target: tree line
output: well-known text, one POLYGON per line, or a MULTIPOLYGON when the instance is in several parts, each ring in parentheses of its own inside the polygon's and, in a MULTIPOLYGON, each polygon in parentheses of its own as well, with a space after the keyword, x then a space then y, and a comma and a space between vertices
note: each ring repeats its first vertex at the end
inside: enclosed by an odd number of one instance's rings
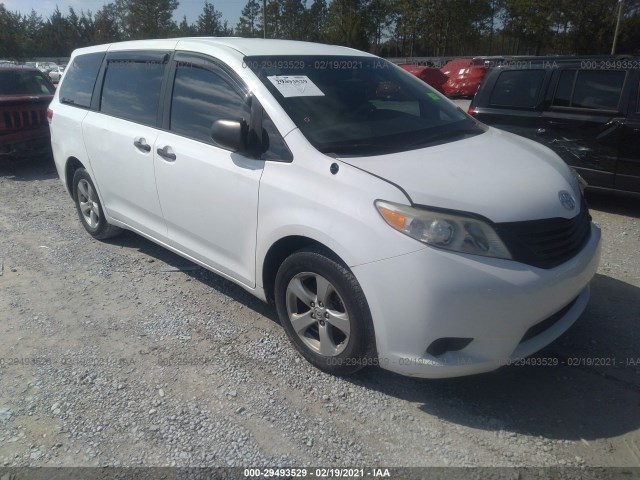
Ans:
POLYGON ((115 0, 95 12, 72 9, 62 13, 58 8, 46 18, 32 10, 29 15, 10 11, 0 2, 0 58, 21 60, 40 56, 67 57, 74 48, 126 40, 186 36, 243 36, 306 40, 350 46, 385 56, 437 56, 575 54, 605 54, 610 52, 617 20, 620 19, 616 53, 636 54, 640 53, 640 0, 267 0, 265 12, 263 0, 247 0, 236 25, 229 25, 212 1, 204 0, 202 11, 195 22, 189 23, 185 17, 175 20, 174 14, 179 4, 178 0, 115 0))

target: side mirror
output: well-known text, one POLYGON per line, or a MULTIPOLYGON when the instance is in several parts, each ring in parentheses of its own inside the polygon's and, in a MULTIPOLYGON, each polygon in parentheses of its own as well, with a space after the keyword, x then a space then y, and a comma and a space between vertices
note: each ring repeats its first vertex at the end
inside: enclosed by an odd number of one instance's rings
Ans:
POLYGON ((240 151, 244 151, 246 148, 248 127, 244 121, 226 120, 218 120, 213 123, 211 131, 211 138, 220 146, 235 152, 240 151))

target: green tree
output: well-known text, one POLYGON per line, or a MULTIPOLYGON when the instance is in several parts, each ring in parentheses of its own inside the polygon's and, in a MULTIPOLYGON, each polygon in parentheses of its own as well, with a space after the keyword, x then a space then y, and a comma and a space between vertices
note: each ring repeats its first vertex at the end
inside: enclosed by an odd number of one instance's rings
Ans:
POLYGON ((283 0, 267 0, 266 12, 263 12, 263 16, 261 24, 259 26, 259 30, 265 31, 264 24, 266 24, 266 38, 280 38, 281 33, 280 31, 282 12, 283 0))
POLYGON ((178 0, 116 0, 117 7, 121 18, 122 27, 125 38, 130 39, 141 39, 164 38, 170 35, 175 30, 176 26, 172 18, 174 12, 179 4, 178 0))
POLYGON ((625 54, 640 54, 640 0, 631 0, 623 4, 623 13, 616 53, 625 54))
POLYGON ((428 9, 429 3, 425 0, 398 0, 394 5, 396 20, 393 30, 396 46, 396 55, 401 56, 412 56, 416 55, 417 44, 425 29, 425 18, 428 18, 428 9))
POLYGON ((305 6, 302 0, 281 0, 281 8, 279 38, 301 40, 306 37, 306 24, 307 14, 305 6))
POLYGON ((42 55, 47 53, 47 49, 46 42, 43 41, 44 37, 43 35, 44 23, 42 17, 38 15, 33 8, 28 16, 22 16, 21 27, 21 34, 19 38, 21 38, 23 48, 22 51, 22 56, 29 58, 42 55))
POLYGON ((22 32, 22 15, 17 12, 11 12, 6 9, 3 3, 0 3, 0 57, 4 59, 17 59, 23 57, 23 45, 22 43, 24 36, 22 32))
POLYGON ((239 36, 252 38, 254 37, 262 37, 262 31, 258 29, 262 8, 257 0, 249 0, 243 9, 237 25, 236 31, 239 36))
POLYGON ((383 36, 390 27, 394 21, 392 0, 371 0, 369 4, 365 8, 365 24, 364 26, 369 42, 372 46, 374 54, 379 52, 383 36))
POLYGON ((549 41, 553 34, 552 28, 554 24, 554 19, 558 18, 557 9, 559 2, 555 0, 505 0, 504 21, 505 32, 513 36, 517 40, 511 53, 520 54, 532 54, 539 55, 549 43, 549 41))
POLYGON ((197 26, 193 24, 189 24, 185 14, 182 19, 178 25, 177 24, 176 36, 181 37, 189 37, 198 35, 198 30, 197 26))
POLYGON ((367 3, 365 0, 333 0, 328 9, 326 30, 327 34, 327 39, 332 43, 356 48, 364 50, 368 50, 368 42, 364 19, 365 19, 367 3))
MULTIPOLYGON (((42 27, 45 36, 48 40, 47 44, 48 50, 47 52, 53 56, 69 56, 70 40, 72 33, 71 26, 68 18, 64 16, 57 7, 42 27)), ((75 19, 77 22, 77 15, 75 19)))
POLYGON ((328 9, 327 4, 325 0, 313 0, 313 2, 309 8, 307 14, 307 39, 311 41, 324 41, 326 36, 325 32, 327 19, 328 9))
POLYGON ((72 40, 71 47, 76 48, 79 46, 86 46, 91 45, 91 40, 92 34, 95 29, 95 25, 93 16, 90 10, 85 13, 82 9, 77 25, 77 30, 78 36, 76 40, 77 44, 72 40))
MULTIPOLYGON (((618 2, 614 0, 575 0, 571 20, 571 28, 568 34, 568 40, 572 51, 579 54, 599 53, 604 54, 610 53, 615 27, 618 2)), ((629 1, 623 2, 623 8, 629 8, 629 1)))
POLYGON ((120 19, 116 5, 112 3, 105 5, 95 14, 94 21, 94 27, 91 33, 89 43, 93 45, 120 41, 122 37, 120 26, 120 19))
POLYGON ((196 27, 198 34, 206 36, 219 36, 223 35, 223 24, 221 23, 222 13, 216 10, 213 4, 206 0, 202 12, 198 18, 196 25, 196 27))

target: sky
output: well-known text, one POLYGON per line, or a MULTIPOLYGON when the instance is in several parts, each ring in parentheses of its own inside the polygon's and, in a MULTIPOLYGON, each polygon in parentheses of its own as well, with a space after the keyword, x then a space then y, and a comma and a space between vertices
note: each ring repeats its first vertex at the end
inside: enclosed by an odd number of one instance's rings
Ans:
MULTIPOLYGON (((89 10, 93 13, 97 12, 105 4, 110 3, 114 0, 0 0, 0 3, 4 3, 6 9, 10 11, 17 11, 24 14, 29 14, 33 8, 34 10, 45 19, 51 15, 57 5, 59 9, 63 14, 67 14, 69 7, 73 7, 75 11, 79 14, 81 10, 85 11, 89 10)), ((246 0, 209 0, 218 11, 222 12, 223 16, 223 20, 227 20, 230 26, 236 27, 240 14, 246 3, 246 0)), ((174 19, 179 22, 186 15, 188 23, 194 23, 202 11, 205 0, 179 0, 179 6, 174 13, 174 19)))

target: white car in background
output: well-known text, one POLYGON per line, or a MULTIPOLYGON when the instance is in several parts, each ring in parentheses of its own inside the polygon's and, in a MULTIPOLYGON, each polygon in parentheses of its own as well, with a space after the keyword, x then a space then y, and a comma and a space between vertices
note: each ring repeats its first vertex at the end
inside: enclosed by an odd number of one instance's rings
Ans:
POLYGON ((56 66, 51 69, 47 72, 50 79, 53 83, 58 83, 60 80, 64 72, 64 67, 56 66))
POLYGON ((313 365, 332 374, 347 374, 369 364, 411 376, 446 377, 489 371, 541 349, 567 330, 584 311, 600 254, 600 230, 591 221, 577 178, 559 157, 545 146, 479 123, 419 79, 378 57, 349 48, 291 41, 253 39, 189 38, 130 42, 76 49, 48 112, 55 163, 61 179, 75 203, 81 223, 93 238, 106 239, 125 227, 238 284, 262 300, 275 302, 279 318, 295 348, 313 365))

